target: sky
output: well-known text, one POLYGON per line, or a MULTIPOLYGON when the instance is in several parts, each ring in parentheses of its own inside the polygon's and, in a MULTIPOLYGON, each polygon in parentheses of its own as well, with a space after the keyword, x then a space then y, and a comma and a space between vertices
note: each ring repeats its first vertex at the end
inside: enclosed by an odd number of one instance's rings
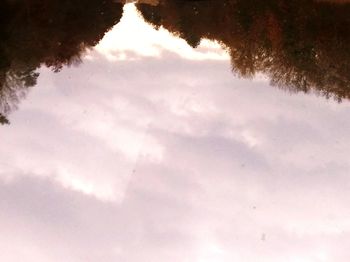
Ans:
POLYGON ((132 4, 127 4, 122 21, 109 32, 98 46, 86 53, 82 64, 54 73, 46 68, 41 68, 38 83, 10 116, 11 125, 0 127, 0 252, 2 261, 69 262, 125 261, 170 262, 286 261, 295 262, 348 261, 350 244, 350 185, 349 181, 350 165, 348 158, 350 151, 350 105, 347 101, 340 103, 310 94, 291 94, 271 86, 264 75, 248 80, 232 75, 229 57, 219 45, 204 40, 198 49, 193 49, 184 42, 163 30, 157 31, 142 21, 132 4))

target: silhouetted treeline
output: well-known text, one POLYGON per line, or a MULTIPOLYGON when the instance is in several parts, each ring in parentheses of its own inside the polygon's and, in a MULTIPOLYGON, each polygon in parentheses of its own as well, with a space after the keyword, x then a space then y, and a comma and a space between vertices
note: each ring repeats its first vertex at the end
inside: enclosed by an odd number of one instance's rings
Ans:
POLYGON ((217 41, 223 45, 230 53, 233 71, 238 74, 245 77, 251 77, 258 73, 266 73, 270 78, 272 83, 280 87, 294 91, 301 91, 308 92, 313 90, 327 97, 333 97, 337 99, 350 98, 350 4, 337 4, 330 1, 323 2, 308 0, 265 0, 261 1, 251 0, 160 0, 157 6, 142 4, 136 5, 146 20, 157 28, 162 26, 174 34, 186 40, 191 46, 196 47, 203 38, 217 41))
MULTIPOLYGON (((293 91, 316 91, 323 95, 339 99, 350 98, 350 3, 335 4, 330 1, 296 0, 161 0, 152 1, 153 5, 141 4, 136 5, 145 19, 156 27, 162 26, 171 32, 187 41, 191 46, 196 47, 203 38, 217 41, 230 52, 233 72, 245 77, 251 77, 258 73, 266 73, 274 85, 293 91)), ((31 86, 35 86, 38 76, 37 70, 41 65, 45 65, 58 72, 63 66, 78 63, 83 52, 88 48, 95 46, 102 38, 107 31, 120 21, 123 4, 113 0, 1 0, 0 5, 0 123, 8 123, 6 116, 17 104, 31 86)))
POLYGON ((112 0, 0 0, 0 123, 8 123, 6 116, 11 109, 16 106, 20 98, 24 96, 28 88, 36 84, 38 74, 36 70, 43 64, 51 68, 55 71, 59 71, 63 65, 68 65, 79 63, 82 52, 88 48, 96 45, 108 30, 118 23, 122 15, 122 4, 112 0))

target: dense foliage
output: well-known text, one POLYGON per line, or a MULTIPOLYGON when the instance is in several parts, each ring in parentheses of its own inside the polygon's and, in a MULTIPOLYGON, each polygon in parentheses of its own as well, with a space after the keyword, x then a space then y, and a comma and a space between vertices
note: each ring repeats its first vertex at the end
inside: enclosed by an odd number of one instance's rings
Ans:
POLYGON ((0 5, 0 123, 7 123, 6 115, 18 102, 20 98, 24 96, 30 86, 35 85, 38 75, 36 71, 43 64, 58 72, 63 65, 79 63, 81 54, 88 48, 96 45, 108 30, 119 21, 122 15, 122 4, 112 0, 48 0, 44 1, 38 0, 1 0, 0 5))
MULTIPOLYGON (((233 72, 244 77, 252 77, 257 73, 267 74, 275 86, 293 91, 301 91, 306 92, 315 91, 327 97, 333 97, 339 100, 350 97, 350 4, 337 1, 293 0, 266 0, 262 1, 250 0, 148 0, 136 5, 147 22, 158 28, 162 26, 174 34, 184 39, 193 47, 197 47, 203 38, 219 42, 230 53, 233 72)), ((30 87, 35 86, 38 76, 37 69, 44 64, 57 72, 64 66, 79 63, 82 53, 99 42, 107 31, 120 21, 122 15, 123 3, 113 0, 2 0, 0 4, 0 123, 8 123, 6 116, 26 93, 30 87)))
POLYGON ((350 4, 336 4, 329 1, 295 0, 266 0, 262 1, 250 0, 181 0, 160 0, 160 4, 156 6, 138 4, 138 8, 146 20, 157 28, 161 26, 173 33, 185 39, 191 46, 196 47, 203 38, 214 40, 222 44, 230 53, 233 72, 245 77, 251 77, 258 73, 264 73, 270 77, 272 84, 293 91, 301 91, 308 92, 312 90, 328 97, 333 97, 337 99, 350 98, 350 4))

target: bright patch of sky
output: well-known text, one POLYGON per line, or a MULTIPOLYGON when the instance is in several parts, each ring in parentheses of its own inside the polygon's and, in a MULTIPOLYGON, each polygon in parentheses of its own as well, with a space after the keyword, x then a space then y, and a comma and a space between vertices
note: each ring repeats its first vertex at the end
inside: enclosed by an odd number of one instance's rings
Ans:
POLYGON ((183 58, 193 60, 229 60, 229 55, 223 50, 219 44, 206 40, 202 40, 200 46, 196 49, 191 48, 184 40, 174 36, 164 29, 156 30, 150 25, 146 23, 136 9, 135 4, 127 4, 124 8, 124 12, 123 17, 120 22, 106 36, 96 47, 95 49, 106 56, 111 61, 132 59, 141 56, 160 57, 163 52, 171 52, 176 54, 183 58))

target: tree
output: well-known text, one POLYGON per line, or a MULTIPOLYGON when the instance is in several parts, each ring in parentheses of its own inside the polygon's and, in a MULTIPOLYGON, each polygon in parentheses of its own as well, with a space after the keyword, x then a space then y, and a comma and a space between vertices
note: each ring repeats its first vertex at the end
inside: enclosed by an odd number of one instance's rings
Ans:
POLYGON ((2 0, 0 4, 0 119, 2 123, 6 123, 6 115, 15 108, 18 103, 25 95, 29 88, 35 85, 38 77, 37 69, 42 65, 46 65, 56 72, 66 65, 79 64, 82 53, 86 50, 96 45, 102 38, 106 32, 119 22, 122 15, 123 4, 110 0, 48 0, 44 1, 38 0, 2 0))
POLYGON ((333 97, 339 100, 350 97, 350 50, 349 46, 350 34, 350 4, 344 3, 340 4, 332 1, 296 0, 267 0, 263 1, 247 0, 196 1, 184 0, 161 0, 157 6, 151 6, 144 4, 137 4, 138 9, 147 22, 151 23, 156 28, 162 26, 174 34, 181 37, 195 48, 202 38, 218 41, 230 54, 233 73, 246 77, 252 77, 257 73, 263 73, 269 76, 273 85, 295 92, 301 91, 306 92, 314 91, 327 97, 333 97))

